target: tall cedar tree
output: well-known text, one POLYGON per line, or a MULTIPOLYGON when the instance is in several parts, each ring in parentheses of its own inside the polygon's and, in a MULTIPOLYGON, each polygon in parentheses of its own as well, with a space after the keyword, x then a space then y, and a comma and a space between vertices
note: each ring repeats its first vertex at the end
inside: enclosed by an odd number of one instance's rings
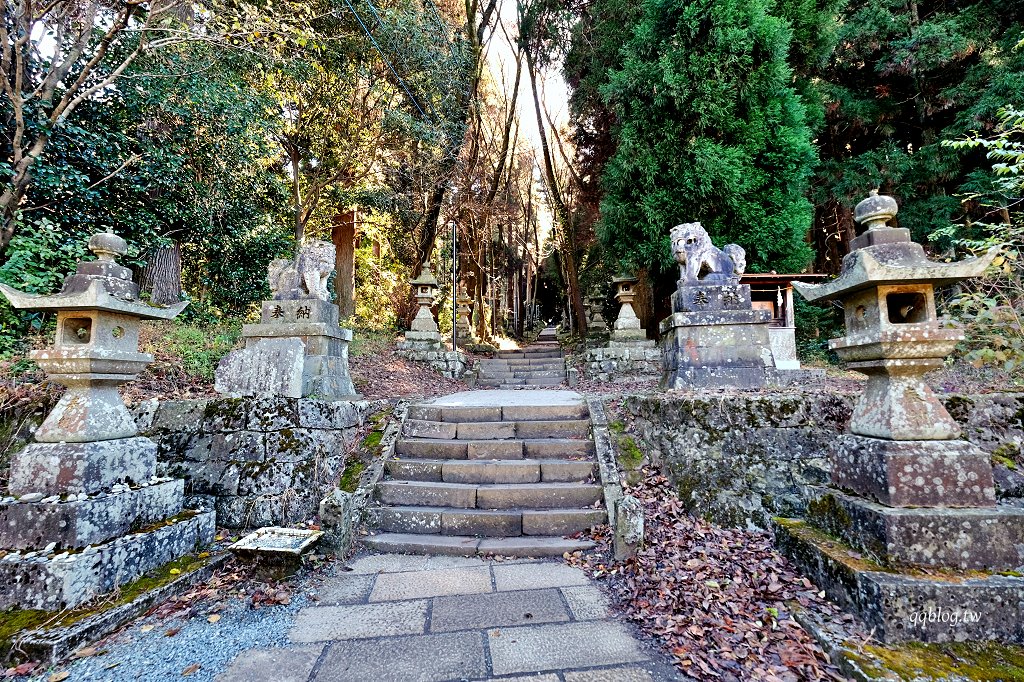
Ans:
POLYGON ((853 233, 852 206, 871 189, 878 186, 901 201, 899 220, 921 241, 953 222, 971 222, 983 217, 984 207, 962 199, 973 187, 972 176, 985 173, 990 164, 979 149, 958 151, 940 146, 943 139, 958 139, 976 130, 986 135, 995 128, 1000 106, 1024 104, 1024 1, 1016 0, 849 0, 842 11, 835 50, 823 66, 795 65, 799 73, 817 82, 827 114, 817 137, 822 162, 814 180, 815 223, 813 231, 818 271, 836 272, 853 233))
POLYGON ((615 257, 641 265, 669 262, 668 229, 681 222, 700 220, 716 243, 734 242, 746 248, 750 271, 799 271, 810 261, 811 251, 805 239, 812 220, 812 206, 804 196, 815 156, 802 102, 791 84, 793 77, 786 60, 792 32, 785 21, 770 15, 767 0, 644 0, 641 16, 622 52, 622 68, 612 72, 602 91, 616 119, 613 135, 617 147, 605 170, 600 235, 615 257))

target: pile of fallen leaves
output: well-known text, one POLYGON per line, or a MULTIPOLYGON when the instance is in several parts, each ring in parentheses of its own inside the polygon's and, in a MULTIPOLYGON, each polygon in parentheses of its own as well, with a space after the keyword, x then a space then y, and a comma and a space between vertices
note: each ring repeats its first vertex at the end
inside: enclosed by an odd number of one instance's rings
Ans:
MULTIPOLYGON (((804 608, 825 612, 837 619, 843 617, 806 578, 801 577, 772 546, 771 534, 719 527, 688 515, 667 479, 646 472, 645 480, 628 491, 645 506, 645 542, 635 557, 617 565, 606 565, 603 552, 573 559, 597 577, 606 576, 618 604, 642 630, 659 639, 685 673, 698 679, 783 681, 843 679, 814 640, 791 616, 787 604, 794 601, 804 608)), ((607 548, 608 535, 596 538, 607 548)))
POLYGON ((358 391, 367 399, 383 399, 405 397, 430 397, 450 394, 468 389, 464 382, 444 377, 426 364, 408 360, 397 355, 394 347, 385 347, 357 356, 350 356, 349 362, 351 375, 358 391))

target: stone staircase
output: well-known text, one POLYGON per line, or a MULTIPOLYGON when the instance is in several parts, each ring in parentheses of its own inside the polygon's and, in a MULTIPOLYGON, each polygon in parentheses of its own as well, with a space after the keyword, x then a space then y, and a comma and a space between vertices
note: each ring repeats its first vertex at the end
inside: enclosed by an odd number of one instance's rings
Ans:
POLYGON ((370 508, 370 527, 379 533, 365 539, 369 547, 386 552, 468 555, 553 556, 594 546, 591 542, 564 538, 607 521, 601 485, 596 480, 596 462, 587 406, 579 394, 567 391, 497 391, 463 392, 411 407, 393 458, 386 463, 386 479, 378 484, 376 494, 380 506, 370 508))
POLYGON ((500 351, 494 359, 480 360, 477 365, 476 387, 511 388, 521 386, 557 386, 567 384, 567 369, 563 351, 557 341, 554 326, 543 330, 535 343, 523 349, 515 351, 500 351))

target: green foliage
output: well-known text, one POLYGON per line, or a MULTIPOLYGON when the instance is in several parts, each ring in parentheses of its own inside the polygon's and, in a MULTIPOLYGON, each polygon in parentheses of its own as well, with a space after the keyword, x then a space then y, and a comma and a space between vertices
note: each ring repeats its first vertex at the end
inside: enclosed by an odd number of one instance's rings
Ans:
POLYGON ((834 303, 817 304, 807 302, 802 296, 794 295, 794 306, 795 333, 798 355, 803 361, 833 364, 838 363, 838 358, 828 347, 828 340, 844 336, 844 324, 842 306, 834 303))
POLYGON ((751 271, 800 271, 811 257, 805 238, 813 212, 803 195, 815 156, 801 103, 791 84, 792 75, 786 61, 790 32, 785 22, 769 14, 770 4, 761 0, 644 0, 642 16, 623 49, 623 68, 612 72, 602 92, 616 115, 615 152, 605 169, 600 236, 615 260, 662 267, 670 263, 668 229, 681 222, 699 220, 719 246, 732 241, 745 247, 751 271))
POLYGON ((994 365, 1007 372, 1019 371, 1024 365, 1024 329, 1021 318, 1024 302, 1024 208, 1021 203, 1024 199, 1024 109, 1007 108, 1001 111, 995 134, 985 137, 975 135, 964 139, 944 141, 942 145, 955 149, 985 149, 988 160, 995 162, 990 173, 973 175, 970 185, 975 191, 962 197, 963 201, 975 204, 974 212, 982 216, 981 220, 950 225, 932 234, 932 240, 949 242, 957 252, 975 255, 996 247, 1001 251, 983 278, 979 281, 964 283, 945 301, 944 309, 965 324, 967 336, 966 358, 977 366, 994 365))
POLYGON ((186 373, 199 376, 212 381, 218 362, 234 348, 241 335, 241 324, 238 320, 216 325, 196 325, 176 322, 171 324, 167 332, 154 343, 155 349, 162 349, 180 359, 181 367, 186 373))
MULTIPOLYGON (((800 76, 814 81, 824 100, 826 119, 818 134, 822 161, 813 183, 813 199, 818 208, 814 232, 819 250, 819 265, 836 271, 839 259, 823 262, 830 250, 826 241, 837 241, 852 225, 849 210, 876 187, 900 200, 899 224, 910 228, 915 239, 923 240, 954 222, 977 221, 976 204, 960 202, 959 195, 969 192, 973 173, 988 166, 979 149, 944 147, 941 141, 963 137, 974 130, 991 132, 998 119, 997 112, 1005 103, 1017 100, 1024 89, 1024 52, 1018 48, 1024 24, 1024 4, 1017 0, 967 0, 963 2, 917 2, 911 12, 905 0, 850 0, 842 10, 837 47, 824 65, 803 67, 800 76)), ((949 241, 936 244, 947 249, 949 241)))

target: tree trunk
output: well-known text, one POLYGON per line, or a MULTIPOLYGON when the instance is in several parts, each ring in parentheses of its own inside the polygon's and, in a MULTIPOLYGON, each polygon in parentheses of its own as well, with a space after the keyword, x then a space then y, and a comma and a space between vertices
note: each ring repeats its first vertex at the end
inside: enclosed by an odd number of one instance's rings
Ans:
POLYGON ((181 252, 179 242, 174 242, 169 246, 159 247, 150 254, 140 276, 140 291, 149 294, 151 303, 158 305, 170 305, 180 302, 182 293, 181 270, 181 252))
POLYGON ((340 319, 351 318, 355 313, 355 245, 357 212, 353 210, 347 210, 335 217, 331 237, 335 247, 336 255, 336 271, 335 288, 337 295, 337 302, 340 319))

